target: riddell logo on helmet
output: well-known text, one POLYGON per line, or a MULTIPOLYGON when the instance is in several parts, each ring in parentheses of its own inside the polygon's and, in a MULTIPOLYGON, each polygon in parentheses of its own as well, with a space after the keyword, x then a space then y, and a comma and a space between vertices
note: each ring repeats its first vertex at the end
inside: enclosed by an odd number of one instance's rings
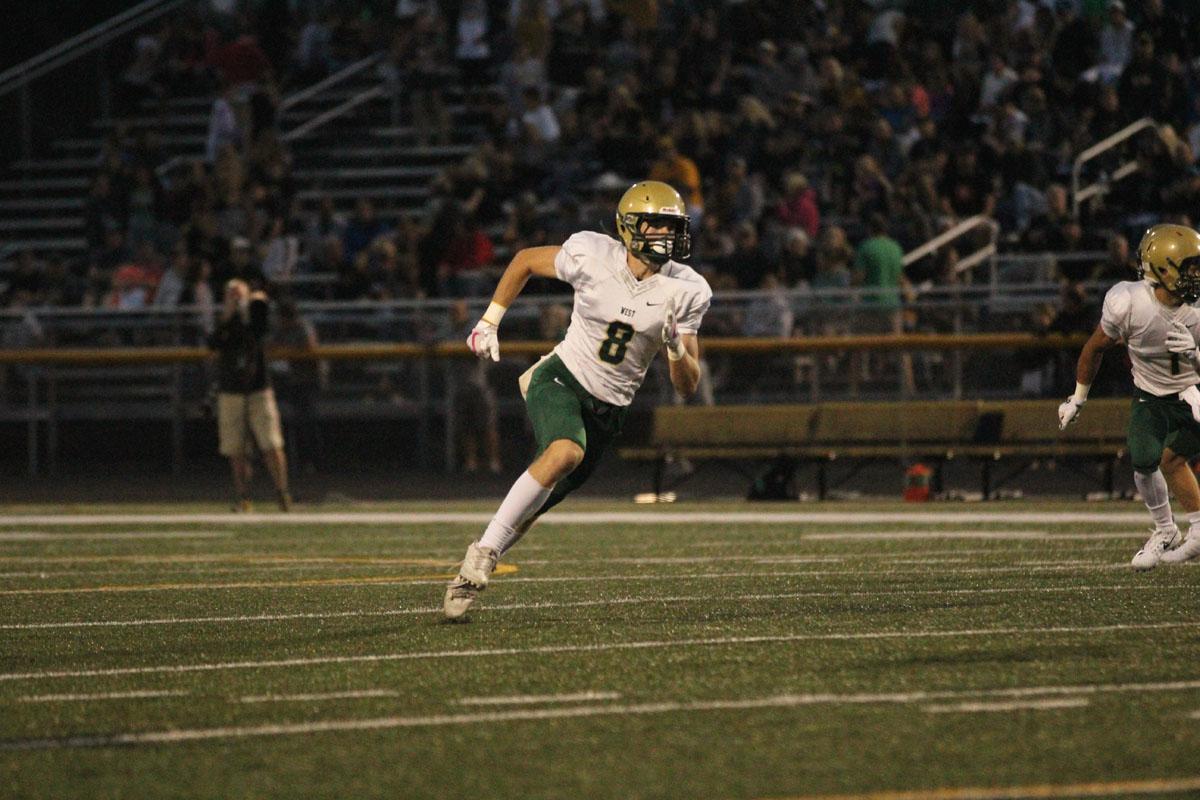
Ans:
POLYGON ((680 209, 676 206, 664 206, 660 208, 659 213, 678 214, 682 213, 680 209))

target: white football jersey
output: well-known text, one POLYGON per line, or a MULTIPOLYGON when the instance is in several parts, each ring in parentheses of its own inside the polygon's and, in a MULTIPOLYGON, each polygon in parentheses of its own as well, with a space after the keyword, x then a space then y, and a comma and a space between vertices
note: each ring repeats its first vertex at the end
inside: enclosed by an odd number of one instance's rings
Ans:
POLYGON ((618 406, 628 406, 662 344, 661 336, 669 301, 675 303, 679 333, 696 334, 713 295, 707 281, 688 266, 669 260, 656 275, 637 281, 627 266, 625 245, 609 236, 593 232, 579 232, 568 238, 554 260, 557 277, 571 285, 575 292, 572 316, 564 340, 554 349, 560 359, 587 391, 600 400, 618 406))
POLYGON ((1188 357, 1170 353, 1166 346, 1166 338, 1174 322, 1183 323, 1192 333, 1193 337, 1200 337, 1200 311, 1187 304, 1172 308, 1160 303, 1154 295, 1152 283, 1143 280, 1122 282, 1113 286, 1105 296, 1100 327, 1107 336, 1124 342, 1128 348, 1135 386, 1158 397, 1175 394, 1198 383, 1200 378, 1188 357))

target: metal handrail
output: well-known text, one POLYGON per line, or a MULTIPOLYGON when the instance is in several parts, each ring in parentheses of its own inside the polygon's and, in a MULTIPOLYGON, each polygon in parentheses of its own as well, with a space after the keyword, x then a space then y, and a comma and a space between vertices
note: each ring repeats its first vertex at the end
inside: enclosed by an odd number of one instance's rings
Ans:
POLYGON ((282 100, 279 107, 280 112, 285 111, 298 104, 315 96, 326 89, 336 85, 349 78, 378 63, 383 57, 383 52, 378 52, 349 65, 341 70, 306 88, 292 94, 282 100))
POLYGON ((282 136, 282 141, 290 143, 311 133, 315 130, 334 120, 339 118, 361 105, 384 96, 386 91, 380 85, 364 91, 328 110, 310 119, 282 136))
MULTIPOLYGON (((384 54, 380 52, 361 59, 314 84, 289 95, 280 102, 279 110, 280 114, 300 103, 305 101, 377 64, 382 59, 384 54)), ((181 164, 194 160, 197 156, 176 155, 156 168, 156 174, 161 179, 181 164)), ((296 129, 283 135, 283 141, 291 141, 302 136, 313 128, 315 120, 330 121, 322 118, 331 112, 326 113, 304 123, 296 129)))
POLYGON ((1072 168, 1072 213, 1075 218, 1079 216, 1082 202, 1110 191, 1111 184, 1121 180, 1137 172, 1140 167, 1136 159, 1124 163, 1106 178, 1081 189, 1080 182, 1082 168, 1084 164, 1148 128, 1155 128, 1158 124, 1150 117, 1143 117, 1084 150, 1075 158, 1072 168))
MULTIPOLYGON (((974 333, 970 334, 912 334, 831 336, 800 338, 715 337, 704 340, 706 352, 740 354, 819 353, 851 351, 982 350, 1064 350, 1082 346, 1088 340, 1086 335, 1042 335, 1026 333, 974 333)), ((101 366, 188 363, 207 360, 213 354, 209 349, 196 347, 124 347, 120 348, 57 348, 0 350, 0 364, 101 366)), ((466 344, 456 341, 425 344, 409 343, 373 344, 325 344, 310 348, 268 348, 267 355, 269 359, 351 361, 400 360, 424 358, 466 358, 473 355, 466 344)), ((504 342, 503 351, 506 356, 540 356, 552 350, 558 343, 554 341, 528 340, 504 342)))
POLYGON ((982 261, 995 255, 997 251, 996 242, 999 226, 997 222, 989 216, 980 214, 971 217, 955 225, 946 231, 904 255, 903 265, 908 266, 933 253, 950 242, 980 227, 988 227, 991 235, 988 244, 960 260, 956 267, 956 272, 963 273, 982 261))
MULTIPOLYGON (((0 322, 19 320, 30 313, 42 320, 63 319, 104 320, 116 323, 122 320, 144 319, 165 321, 193 317, 202 310, 197 306, 159 307, 151 306, 141 309, 123 309, 43 306, 20 309, 0 309, 0 322)), ((375 315, 392 313, 433 314, 443 312, 459 302, 466 302, 471 309, 485 309, 489 298, 481 296, 470 298, 426 298, 422 299, 302 301, 297 305, 304 312, 358 312, 375 315)), ((935 286, 922 290, 921 296, 930 306, 939 296, 958 304, 989 301, 995 298, 998 289, 1001 297, 1026 298, 1049 301, 1058 297, 1062 286, 1056 282, 935 286)), ((753 301, 779 297, 795 303, 810 304, 826 301, 840 308, 847 302, 869 301, 878 294, 875 288, 849 287, 845 288, 797 288, 782 290, 726 290, 714 294, 714 305, 753 301)), ((510 317, 522 308, 537 309, 545 305, 570 303, 572 296, 565 293, 521 297, 510 311, 510 317)), ((1107 289, 1110 284, 1094 281, 1082 284, 1084 289, 1097 293, 1107 289)))
POLYGON ((182 5, 189 0, 144 0, 146 1, 44 51, 37 55, 0 73, 0 97, 20 88, 49 71, 103 46, 113 39, 182 5))

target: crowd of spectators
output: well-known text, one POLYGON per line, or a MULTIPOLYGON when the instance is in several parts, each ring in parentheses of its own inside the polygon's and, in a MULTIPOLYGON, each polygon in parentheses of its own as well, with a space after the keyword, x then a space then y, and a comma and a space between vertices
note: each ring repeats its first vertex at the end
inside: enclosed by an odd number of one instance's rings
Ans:
POLYGON ((213 100, 203 156, 166 171, 155 126, 117 125, 103 147, 86 199, 88 251, 82 259, 20 257, 8 283, 5 302, 124 307, 213 302, 213 292, 231 277, 282 287, 301 274, 333 276, 319 296, 340 299, 486 295, 509 254, 522 246, 560 242, 575 229, 610 226, 614 197, 643 176, 669 181, 683 193, 694 225, 694 259, 716 289, 866 287, 892 325, 894 308, 917 287, 972 280, 955 268, 961 251, 948 247, 904 270, 897 256, 975 213, 995 216, 1006 250, 1109 251, 1110 257, 1064 271, 1065 281, 1128 278, 1128 239, 1152 220, 1186 221, 1200 197, 1200 59, 1200 8, 1165 0, 1001 0, 957 4, 850 0, 798 3, 781 0, 429 0, 220 2, 138 37, 118 80, 120 108, 139 115, 179 94, 209 92, 213 100), (377 78, 392 91, 394 117, 414 127, 417 147, 468 139, 472 152, 432 179, 425 208, 406 209, 361 198, 350 211, 327 197, 302 205, 277 120, 279 96, 377 51, 385 54, 377 78), (1067 189, 1073 155, 1145 114, 1158 126, 1123 148, 1140 159, 1142 171, 1078 218, 1071 211, 1067 189), (466 110, 455 120, 448 112, 451 86, 466 110))

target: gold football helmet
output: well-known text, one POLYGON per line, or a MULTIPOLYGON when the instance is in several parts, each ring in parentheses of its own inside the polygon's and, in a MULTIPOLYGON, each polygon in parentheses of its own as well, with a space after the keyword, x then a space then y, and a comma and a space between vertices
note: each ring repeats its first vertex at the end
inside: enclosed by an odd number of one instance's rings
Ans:
POLYGON ((1162 286, 1173 295, 1187 303, 1195 303, 1200 297, 1200 233, 1187 226, 1172 224, 1159 224, 1148 229, 1138 247, 1138 268, 1141 275, 1162 286))
POLYGON ((659 268, 670 259, 681 260, 690 256, 690 222, 682 196, 668 184, 658 181, 642 181, 629 188, 619 201, 615 217, 617 233, 627 249, 640 259, 659 268), (668 228, 667 232, 647 233, 646 228, 668 228))

